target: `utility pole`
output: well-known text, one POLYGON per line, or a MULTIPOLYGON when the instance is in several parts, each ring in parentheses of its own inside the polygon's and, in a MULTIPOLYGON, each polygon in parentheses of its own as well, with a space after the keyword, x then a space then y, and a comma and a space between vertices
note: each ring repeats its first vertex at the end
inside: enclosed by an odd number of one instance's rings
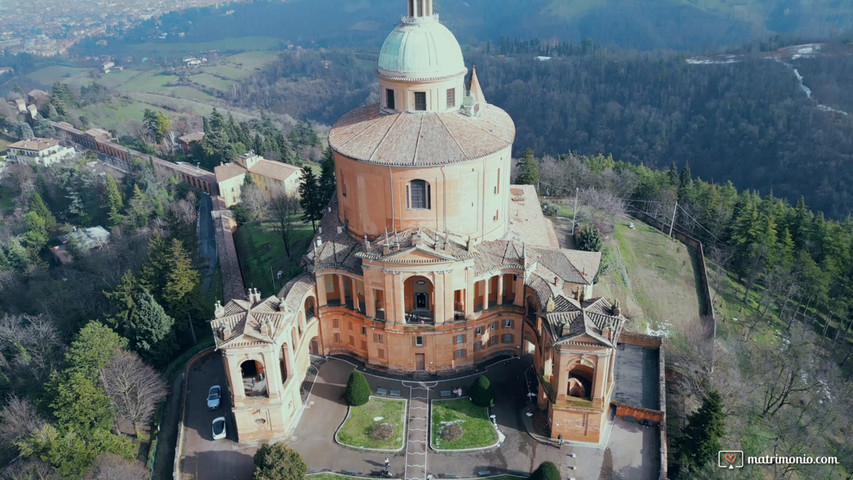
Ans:
POLYGON ((197 342, 196 336, 194 330, 191 317, 189 312, 187 312, 188 319, 191 332, 193 340, 193 344, 196 344, 197 342))
POLYGON ((678 206, 677 204, 677 200, 676 199, 675 205, 673 211, 670 228, 669 231, 669 236, 672 237, 672 232, 674 224, 674 222, 678 206))
POLYGON ((573 236, 575 232, 576 219, 577 207, 578 193, 579 189, 580 188, 576 187, 576 192, 574 200, 573 213, 572 224, 571 231, 573 236))

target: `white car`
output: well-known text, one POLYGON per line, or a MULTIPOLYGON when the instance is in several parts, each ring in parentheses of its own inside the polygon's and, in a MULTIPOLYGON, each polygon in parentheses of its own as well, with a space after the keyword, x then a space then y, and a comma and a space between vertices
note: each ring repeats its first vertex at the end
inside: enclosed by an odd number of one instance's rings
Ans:
POLYGON ((212 425, 212 436, 214 440, 222 439, 226 437, 226 422, 225 417, 219 417, 214 419, 212 425))
POLYGON ((221 388, 219 385, 215 385, 209 388, 209 393, 207 399, 207 405, 209 410, 214 410, 220 408, 221 398, 221 388))

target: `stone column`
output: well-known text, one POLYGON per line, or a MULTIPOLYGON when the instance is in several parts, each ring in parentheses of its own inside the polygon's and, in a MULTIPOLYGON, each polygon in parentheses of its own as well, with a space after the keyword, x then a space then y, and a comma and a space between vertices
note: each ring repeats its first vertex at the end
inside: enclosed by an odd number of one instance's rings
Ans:
POLYGON ((321 306, 327 306, 327 295, 326 288, 325 275, 317 275, 316 279, 317 285, 317 304, 314 309, 317 310, 321 306))
POLYGON ((497 288, 497 293, 496 300, 498 305, 502 305, 503 301, 504 294, 503 289, 503 273, 499 273, 498 277, 497 288))
POLYGON ((490 277, 484 280, 483 299, 483 311, 488 310, 489 304, 488 306, 489 289, 490 277))
POLYGON ((345 305, 345 290, 344 286, 345 278, 349 278, 339 274, 336 274, 338 282, 339 299, 342 307, 345 305))
POLYGON ((351 284, 351 289, 352 293, 354 310, 358 311, 360 303, 358 297, 358 285, 357 282, 359 281, 353 278, 350 278, 351 284))
POLYGON ((525 292, 524 283, 524 274, 520 274, 516 276, 515 285, 515 290, 514 305, 519 306, 524 306, 524 296, 525 292))

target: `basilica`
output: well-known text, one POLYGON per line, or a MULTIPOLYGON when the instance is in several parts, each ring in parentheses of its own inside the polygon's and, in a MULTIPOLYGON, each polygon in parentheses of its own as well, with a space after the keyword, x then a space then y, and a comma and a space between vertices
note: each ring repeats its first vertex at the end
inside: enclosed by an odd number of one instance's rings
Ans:
POLYGON ((554 228, 542 214, 535 188, 510 184, 515 127, 510 115, 486 100, 475 68, 467 68, 458 42, 433 11, 432 0, 407 0, 407 12, 382 45, 376 70, 380 102, 347 112, 331 129, 328 141, 334 153, 337 190, 304 259, 305 272, 288 283, 277 295, 265 297, 253 288, 247 298, 216 305, 211 327, 225 366, 239 442, 279 439, 296 427, 303 406, 300 391, 312 356, 346 355, 372 369, 414 378, 467 372, 492 359, 531 354, 539 381, 537 405, 546 417, 552 438, 598 443, 608 416, 613 391, 617 344, 625 322, 618 305, 596 297, 594 287, 601 254, 561 248, 554 228))

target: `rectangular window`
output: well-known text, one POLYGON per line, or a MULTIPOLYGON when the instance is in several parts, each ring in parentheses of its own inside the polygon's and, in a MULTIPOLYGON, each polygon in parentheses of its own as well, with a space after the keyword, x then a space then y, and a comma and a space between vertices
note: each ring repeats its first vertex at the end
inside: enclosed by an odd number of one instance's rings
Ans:
POLYGON ((424 338, 421 336, 416 336, 415 339, 415 345, 418 346, 423 346, 424 344, 424 338))
POLYGON ((353 346, 355 345, 355 341, 353 336, 351 334, 349 337, 349 345, 353 346))
POLYGON ((459 349, 457 350, 456 351, 456 358, 465 358, 466 356, 466 350, 464 349, 459 349))
POLYGON ((395 109, 395 101, 394 90, 392 89, 386 89, 386 108, 391 109, 395 109))
POLYGON ((498 340, 497 336, 491 336, 488 341, 488 345, 491 346, 496 345, 498 340))
POLYGON ((480 335, 483 333, 482 327, 476 327, 475 332, 475 334, 480 335))
POLYGON ((510 319, 505 319, 504 322, 504 328, 512 328, 513 324, 513 321, 510 319))
POLYGON ((385 357, 385 351, 384 349, 380 349, 377 351, 379 359, 384 359, 385 357))
POLYGON ((363 340, 361 342, 361 346, 362 350, 367 350, 367 342, 363 340))
POLYGON ((374 338, 375 342, 375 343, 379 344, 383 343, 382 334, 375 334, 374 338))
POLYGON ((348 328, 348 330, 352 331, 353 329, 353 324, 351 322, 347 322, 348 328))
POLYGON ((447 90, 446 95, 446 106, 447 108, 451 108, 455 106, 455 88, 451 88, 447 90))
POLYGON ((335 318, 332 320, 333 328, 340 328, 340 321, 338 318, 335 318))
POLYGON ((367 327, 363 326, 361 328, 362 335, 366 335, 366 328, 367 327))
POLYGON ((474 346, 474 350, 480 350, 483 348, 483 344, 482 341, 477 341, 474 346))
POLYGON ((492 331, 496 330, 497 326, 497 323, 498 322, 494 321, 489 324, 489 330, 492 331))
POLYGON ((513 343, 513 335, 511 334, 503 334, 501 340, 503 344, 513 343))
POLYGON ((464 343, 464 336, 463 334, 459 334, 457 335, 456 336, 456 344, 460 344, 464 343))
POLYGON ((426 209, 430 208, 429 195, 429 186, 425 180, 411 180, 409 188, 409 201, 407 207, 415 209, 426 209))
POLYGON ((341 334, 339 333, 334 333, 333 336, 333 341, 338 344, 341 343, 341 334))
POLYGON ((426 111, 426 92, 414 92, 415 104, 415 110, 420 111, 426 111))

